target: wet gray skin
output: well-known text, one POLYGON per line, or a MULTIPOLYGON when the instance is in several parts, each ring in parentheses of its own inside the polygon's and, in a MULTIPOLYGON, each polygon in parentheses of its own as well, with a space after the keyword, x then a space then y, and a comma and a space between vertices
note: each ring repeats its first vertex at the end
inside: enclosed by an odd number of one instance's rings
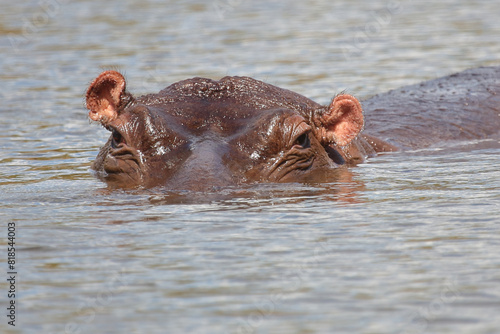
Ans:
POLYGON ((382 152, 428 147, 445 141, 478 139, 498 137, 499 118, 500 69, 493 67, 472 70, 379 95, 364 102, 367 125, 366 133, 361 134, 365 121, 361 105, 353 96, 345 94, 336 96, 329 106, 322 106, 299 94, 246 77, 225 77, 218 81, 201 78, 190 79, 173 84, 158 93, 135 98, 127 92, 125 80, 120 73, 113 71, 102 72, 91 84, 87 93, 87 104, 90 119, 101 123, 112 134, 92 165, 98 176, 112 187, 127 188, 149 188, 159 186, 177 190, 204 190, 212 188, 259 182, 327 182, 335 178, 337 168, 356 164, 369 156, 382 152))

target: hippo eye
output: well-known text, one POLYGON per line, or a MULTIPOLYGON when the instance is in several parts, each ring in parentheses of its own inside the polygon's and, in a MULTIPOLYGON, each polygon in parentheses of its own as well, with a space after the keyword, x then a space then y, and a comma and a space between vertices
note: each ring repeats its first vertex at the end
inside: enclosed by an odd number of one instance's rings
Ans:
POLYGON ((113 130, 112 133, 113 145, 116 146, 122 143, 124 143, 124 141, 123 137, 117 130, 113 130))
POLYGON ((303 147, 301 148, 306 148, 310 147, 309 132, 306 132, 297 137, 294 143, 294 147, 296 145, 303 147))

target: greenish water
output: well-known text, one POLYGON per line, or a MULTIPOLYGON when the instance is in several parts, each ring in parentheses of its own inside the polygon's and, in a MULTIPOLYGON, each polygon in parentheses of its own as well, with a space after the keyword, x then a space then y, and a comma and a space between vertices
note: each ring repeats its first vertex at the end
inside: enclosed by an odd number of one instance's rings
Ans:
POLYGON ((126 74, 129 90, 136 94, 155 92, 176 81, 195 76, 219 78, 225 75, 248 75, 298 92, 326 105, 335 94, 344 90, 363 99, 387 90, 482 65, 499 65, 500 3, 492 1, 456 1, 426 2, 404 1, 247 1, 239 0, 193 1, 47 1, 3 2, 0 19, 0 201, 2 264, 0 287, 1 333, 498 333, 500 329, 500 191, 499 150, 407 152, 380 156, 340 174, 338 182, 312 186, 297 184, 253 186, 207 194, 111 192, 90 174, 89 165, 108 136, 105 130, 88 122, 83 96, 88 84, 102 69, 118 69, 126 74), (16 327, 7 325, 7 222, 16 223, 16 327))

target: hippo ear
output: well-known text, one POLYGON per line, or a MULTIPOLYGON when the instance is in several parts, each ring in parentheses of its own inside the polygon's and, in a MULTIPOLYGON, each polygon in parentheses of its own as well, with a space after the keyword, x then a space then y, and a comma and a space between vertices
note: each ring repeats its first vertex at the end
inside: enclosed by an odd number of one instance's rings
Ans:
POLYGON ((86 98, 86 103, 90 119, 104 123, 114 120, 118 117, 118 112, 121 106, 122 101, 122 97, 125 93, 126 84, 123 76, 119 73, 115 71, 106 71, 102 73, 92 82, 87 91, 86 98))
POLYGON ((319 122, 321 127, 320 132, 321 142, 325 145, 332 143, 342 146, 348 145, 361 131, 364 125, 364 120, 361 106, 358 100, 353 96, 346 94, 342 94, 335 97, 325 113, 319 116, 319 122))

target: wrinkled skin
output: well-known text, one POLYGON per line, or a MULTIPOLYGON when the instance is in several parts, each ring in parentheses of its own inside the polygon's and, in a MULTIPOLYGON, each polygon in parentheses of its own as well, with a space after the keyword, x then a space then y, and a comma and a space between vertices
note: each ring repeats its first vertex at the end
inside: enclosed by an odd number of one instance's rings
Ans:
POLYGON ((127 92, 125 80, 119 72, 105 71, 93 81, 87 92, 87 104, 90 119, 99 122, 112 133, 92 165, 97 174, 111 186, 125 188, 162 186, 171 189, 203 190, 207 188, 258 182, 321 182, 330 180, 338 167, 355 164, 379 152, 395 151, 401 148, 423 148, 444 140, 456 140, 498 137, 499 115, 500 72, 498 67, 474 70, 380 95, 364 102, 367 113, 368 134, 361 134, 365 121, 360 103, 352 96, 344 94, 335 97, 329 106, 322 106, 301 95, 246 77, 226 77, 218 81, 201 78, 194 78, 176 83, 157 93, 135 98, 127 92))

